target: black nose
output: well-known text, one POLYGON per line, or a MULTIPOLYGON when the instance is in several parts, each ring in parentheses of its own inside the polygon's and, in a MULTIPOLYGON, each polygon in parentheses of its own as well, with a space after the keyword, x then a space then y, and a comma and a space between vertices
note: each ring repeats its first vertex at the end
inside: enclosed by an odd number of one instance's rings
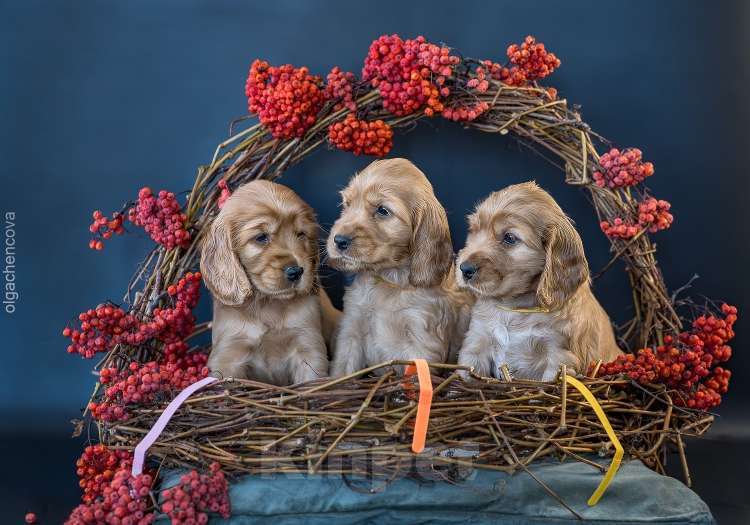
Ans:
POLYGON ((468 262, 462 262, 459 267, 465 280, 469 280, 475 275, 477 271, 477 267, 473 264, 468 262))
POLYGON ((343 251, 347 250, 350 245, 352 241, 351 237, 344 235, 338 234, 334 236, 334 242, 339 251, 343 251))
POLYGON ((294 282, 300 279, 303 274, 304 270, 301 266, 289 266, 284 269, 285 276, 289 281, 294 282))

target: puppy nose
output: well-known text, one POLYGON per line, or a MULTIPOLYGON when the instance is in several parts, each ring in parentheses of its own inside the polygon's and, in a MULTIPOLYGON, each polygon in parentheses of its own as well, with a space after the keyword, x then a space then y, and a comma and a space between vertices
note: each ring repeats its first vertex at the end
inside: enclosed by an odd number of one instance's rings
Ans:
POLYGON ((339 251, 343 251, 347 250, 350 245, 351 245, 352 239, 351 237, 344 235, 338 234, 334 236, 334 242, 339 251))
POLYGON ((469 262, 464 261, 459 265, 459 269, 460 269, 465 280, 470 280, 476 273, 478 269, 475 265, 469 262))
POLYGON ((305 270, 299 266, 289 266, 284 269, 285 276, 288 280, 292 282, 299 280, 305 270))

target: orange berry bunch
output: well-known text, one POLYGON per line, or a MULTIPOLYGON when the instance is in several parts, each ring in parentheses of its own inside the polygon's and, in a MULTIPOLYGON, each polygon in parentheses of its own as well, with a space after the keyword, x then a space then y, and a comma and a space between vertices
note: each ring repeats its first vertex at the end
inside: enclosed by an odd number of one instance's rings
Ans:
POLYGON ((88 230, 97 237, 90 240, 89 245, 90 249, 103 250, 103 241, 110 239, 113 234, 121 235, 124 231, 123 224, 123 217, 121 213, 115 212, 110 219, 103 215, 101 211, 97 210, 93 212, 93 221, 88 230))
POLYGON ((104 487, 101 497, 90 503, 84 503, 75 508, 65 522, 65 525, 94 525, 113 524, 148 525, 154 522, 155 518, 154 512, 150 511, 151 503, 150 493, 153 483, 152 475, 144 474, 133 477, 128 469, 122 469, 117 471, 111 482, 104 487))
POLYGON ((487 79, 487 73, 485 67, 481 66, 477 66, 475 70, 474 75, 467 83, 467 87, 475 90, 479 93, 484 93, 488 90, 489 86, 489 82, 487 79))
POLYGON ((655 351, 650 348, 638 350, 636 354, 625 354, 612 361, 601 366, 599 372, 600 376, 624 374, 633 380, 642 383, 663 383, 675 391, 673 397, 677 405, 700 409, 708 409, 721 403, 721 395, 727 391, 731 372, 717 365, 728 360, 731 356, 731 347, 726 343, 734 337, 733 326, 737 319, 737 307, 725 304, 720 307, 724 318, 714 315, 702 315, 694 320, 690 331, 685 331, 674 337, 669 335, 665 336, 663 345, 657 346, 655 351))
POLYGON ((132 465, 132 454, 127 451, 110 449, 101 444, 87 446, 76 463, 77 474, 80 479, 79 484, 83 491, 82 499, 84 503, 92 503, 95 499, 103 494, 104 487, 112 481, 116 472, 121 469, 130 469, 132 465))
POLYGON ((611 221, 600 221, 600 228, 605 235, 611 239, 621 239, 625 240, 630 239, 639 233, 641 229, 638 225, 628 221, 626 221, 619 217, 617 217, 611 221))
POLYGON ((150 319, 141 321, 135 316, 112 304, 104 304, 79 314, 78 319, 80 323, 78 327, 66 327, 62 333, 64 337, 70 338, 71 343, 67 348, 68 353, 77 353, 86 359, 91 358, 97 353, 110 351, 118 344, 125 344, 135 346, 146 344, 154 340, 167 344, 178 342, 191 334, 195 325, 195 318, 192 312, 200 299, 200 290, 201 274, 188 272, 176 284, 168 287, 167 291, 172 301, 172 305, 164 308, 155 308, 150 319))
POLYGON ((518 82, 522 76, 525 82, 532 81, 547 77, 561 64, 560 60, 552 53, 547 51, 543 43, 537 43, 533 36, 527 36, 521 45, 513 44, 508 47, 507 51, 507 55, 513 65, 508 75, 512 81, 513 85, 520 85, 518 82))
POLYGON ((225 519, 229 519, 231 512, 227 481, 218 463, 211 463, 208 473, 199 474, 195 469, 182 476, 176 486, 163 490, 161 494, 162 498, 161 511, 171 519, 172 525, 202 525, 208 522, 208 512, 219 514, 225 519))
POLYGON ((646 227, 652 233, 669 228, 673 221, 673 217, 669 210, 672 206, 668 201, 656 199, 652 197, 646 199, 639 204, 639 223, 642 227, 646 227))
POLYGON ((355 75, 350 72, 344 72, 337 66, 331 70, 327 76, 327 81, 325 91, 327 98, 332 99, 338 99, 339 101, 333 108, 337 111, 345 107, 352 111, 356 111, 357 106, 353 94, 353 90, 356 79, 355 75))
POLYGON ((163 190, 159 191, 158 195, 154 195, 148 187, 144 187, 139 191, 138 200, 128 213, 128 219, 137 226, 143 227, 153 241, 170 249, 177 247, 187 247, 190 242, 191 235, 186 229, 187 217, 182 211, 174 193, 163 190))
POLYGON ((483 101, 479 101, 471 105, 454 107, 448 107, 443 110, 442 116, 447 119, 455 121, 461 121, 468 122, 472 121, 489 109, 489 105, 483 101))
POLYGON ((383 108, 398 117, 421 111, 428 116, 432 116, 443 111, 444 107, 441 98, 449 95, 450 91, 445 82, 454 75, 454 66, 460 62, 460 57, 451 55, 448 47, 431 44, 421 35, 414 39, 403 40, 396 34, 381 36, 371 44, 362 72, 362 78, 379 91, 383 101, 383 108))
POLYGON ((381 157, 386 155, 392 149, 392 142, 393 132, 390 126, 381 120, 371 121, 358 120, 351 112, 343 121, 336 122, 330 125, 328 131, 329 142, 338 149, 352 152, 356 155, 364 154, 381 157))
POLYGON ((206 365, 207 355, 202 353, 193 353, 190 360, 184 360, 178 363, 150 361, 142 364, 133 361, 125 370, 120 371, 116 368, 105 368, 100 371, 99 382, 106 387, 102 400, 90 402, 88 407, 93 417, 102 421, 119 421, 128 419, 129 415, 128 408, 132 405, 141 405, 150 403, 156 400, 158 395, 162 393, 170 394, 179 392, 193 383, 206 377, 209 371, 206 365))
MULTIPOLYGON (((472 121, 489 109, 489 104, 484 101, 478 100, 472 103, 447 107, 442 111, 442 116, 448 120, 457 121, 468 122, 472 121)), ((489 87, 489 82, 486 68, 482 66, 477 66, 472 77, 466 83, 467 88, 481 94, 486 92, 489 87)))
POLYGON ((602 155, 599 162, 602 169, 593 173, 593 178, 596 184, 601 187, 617 188, 631 186, 640 183, 654 173, 654 167, 652 163, 642 161, 642 151, 636 148, 631 148, 621 151, 613 147, 610 151, 602 155))
POLYGON ((257 114, 262 124, 271 131, 273 137, 287 139, 302 136, 313 124, 326 99, 326 95, 320 86, 321 78, 311 75, 306 67, 296 68, 289 64, 276 67, 263 60, 255 60, 251 66, 245 87, 245 93, 248 99, 248 106, 250 113, 257 114))
MULTIPOLYGON (((510 67, 505 66, 490 60, 483 60, 484 72, 489 75, 492 79, 500 81, 509 86, 524 86, 531 82, 546 77, 559 67, 561 62, 553 53, 547 51, 543 43, 537 43, 535 37, 527 36, 521 45, 513 44, 506 49, 510 67)), ((556 89, 547 93, 553 101, 557 94, 556 89)))
POLYGON ((648 197, 639 203, 638 214, 638 221, 634 222, 618 217, 611 221, 604 221, 600 222, 600 228, 610 239, 630 239, 636 235, 642 230, 647 230, 652 233, 669 228, 673 221, 673 215, 669 212, 671 205, 668 201, 662 200, 658 200, 652 197, 648 197))

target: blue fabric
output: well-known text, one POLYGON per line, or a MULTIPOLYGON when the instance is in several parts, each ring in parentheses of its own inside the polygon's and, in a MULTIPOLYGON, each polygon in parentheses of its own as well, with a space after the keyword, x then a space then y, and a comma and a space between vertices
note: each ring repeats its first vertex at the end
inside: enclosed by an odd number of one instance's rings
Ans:
MULTIPOLYGON (((337 525, 350 524, 443 524, 452 523, 475 524, 573 523, 578 521, 527 474, 523 472, 512 475, 476 469, 465 481, 455 484, 440 482, 421 483, 407 478, 392 482, 383 492, 363 493, 350 489, 342 478, 337 476, 248 476, 232 484, 230 491, 233 516, 227 520, 212 518, 211 524, 337 525)), ((530 469, 588 522, 605 522, 612 525, 630 523, 691 524, 714 524, 714 520, 706 504, 693 492, 677 480, 654 473, 638 461, 625 462, 598 505, 588 508, 586 501, 601 480, 602 474, 591 466, 575 461, 562 462, 543 462, 535 464, 530 469)), ((166 486, 173 484, 179 473, 172 473, 167 475, 166 486)))

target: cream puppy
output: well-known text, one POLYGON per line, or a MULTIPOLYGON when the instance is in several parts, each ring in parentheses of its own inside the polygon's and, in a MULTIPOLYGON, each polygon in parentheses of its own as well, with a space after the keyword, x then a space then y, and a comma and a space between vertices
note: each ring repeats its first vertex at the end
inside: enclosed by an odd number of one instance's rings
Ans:
POLYGON ((499 375, 498 367, 506 363, 514 377, 547 381, 554 379, 563 363, 580 372, 585 372, 589 364, 599 359, 610 361, 620 354, 609 318, 590 290, 588 266, 581 239, 571 222, 548 193, 531 182, 511 186, 492 194, 468 217, 469 229, 466 246, 458 253, 456 275, 458 284, 473 293, 477 299, 472 309, 470 325, 459 354, 459 364, 469 366, 480 376, 499 375))
POLYGON ((460 294, 451 291, 453 252, 446 214, 433 192, 431 184, 418 168, 406 159, 390 159, 373 162, 353 178, 342 192, 342 213, 332 228, 327 244, 329 264, 343 271, 358 274, 344 295, 344 312, 337 337, 331 369, 332 376, 345 375, 366 367, 393 359, 406 360, 422 358, 432 362, 444 362, 459 349, 462 332, 460 294))
POLYGON ((310 380, 328 375, 326 339, 330 339, 339 313, 334 309, 324 291, 319 288, 316 274, 318 263, 318 227, 312 209, 289 188, 269 181, 257 180, 246 184, 234 192, 211 225, 202 247, 201 268, 204 280, 214 299, 212 338, 213 345, 207 365, 215 376, 260 380, 270 384, 286 385, 310 380))

